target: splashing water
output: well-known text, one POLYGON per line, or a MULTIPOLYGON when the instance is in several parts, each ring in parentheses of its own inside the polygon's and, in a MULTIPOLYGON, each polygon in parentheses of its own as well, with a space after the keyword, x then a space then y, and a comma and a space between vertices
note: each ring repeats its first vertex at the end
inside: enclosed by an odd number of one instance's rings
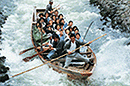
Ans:
MULTIPOLYGON (((128 39, 122 36, 120 32, 118 31, 113 30, 110 28, 108 28, 108 31, 103 32, 98 29, 98 28, 102 26, 102 22, 100 20, 101 16, 98 14, 99 10, 95 7, 89 5, 89 0, 76 0, 72 1, 68 0, 54 0, 54 6, 60 4, 62 7, 59 12, 63 14, 66 21, 67 23, 70 19, 74 21, 74 25, 78 26, 79 29, 82 36, 83 37, 89 25, 93 20, 94 22, 89 31, 86 37, 86 41, 90 41, 104 34, 105 33, 107 33, 107 36, 102 38, 97 41, 96 41, 90 45, 94 51, 97 57, 97 66, 93 74, 89 79, 88 82, 84 81, 70 81, 68 80, 66 75, 62 74, 60 74, 54 71, 46 65, 43 66, 37 69, 31 71, 19 76, 12 78, 8 81, 4 83, 0 83, 2 85, 26 86, 57 86, 70 86, 74 85, 75 86, 79 85, 84 86, 88 85, 93 86, 107 85, 108 86, 119 86, 126 85, 126 86, 130 85, 130 51, 130 46, 125 46, 124 44, 128 39)), ((2 41, 2 48, 1 55, 7 56, 6 65, 10 67, 10 70, 9 75, 11 76, 31 68, 41 64, 43 63, 38 59, 35 59, 31 62, 26 62, 28 63, 23 62, 22 59, 28 56, 34 55, 35 54, 34 50, 28 52, 20 56, 18 55, 20 51, 28 48, 33 46, 32 44, 30 34, 31 30, 32 14, 34 5, 41 8, 45 8, 49 1, 47 0, 13 0, 13 3, 10 3, 15 5, 10 14, 4 13, 8 15, 9 15, 6 24, 2 25, 5 27, 2 30, 2 36, 4 39, 4 41, 2 41)), ((11 2, 7 1, 5 2, 9 3, 11 2)))

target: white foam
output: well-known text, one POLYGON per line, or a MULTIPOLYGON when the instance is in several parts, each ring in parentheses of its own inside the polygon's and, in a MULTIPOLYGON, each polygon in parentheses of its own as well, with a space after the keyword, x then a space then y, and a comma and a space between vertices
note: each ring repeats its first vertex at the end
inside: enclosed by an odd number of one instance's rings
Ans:
MULTIPOLYGON (((20 51, 28 48, 32 47, 32 44, 30 34, 31 24, 32 18, 33 6, 41 7, 45 8, 48 3, 48 0, 19 0, 15 2, 17 6, 14 11, 8 18, 7 22, 3 25, 4 27, 2 30, 3 34, 2 35, 5 40, 3 42, 2 46, 3 50, 2 50, 1 54, 7 57, 6 65, 10 67, 10 76, 19 73, 28 69, 36 66, 42 64, 41 60, 35 59, 31 62, 26 63, 21 61, 23 60, 22 59, 28 56, 34 55, 35 53, 34 51, 30 51, 20 56, 18 55, 20 51)), ((90 45, 96 54, 98 64, 94 73, 90 78, 89 85, 107 85, 118 82, 119 83, 127 85, 130 85, 130 63, 128 62, 130 54, 129 52, 130 50, 130 46, 124 46, 123 43, 127 40, 126 38, 122 38, 118 39, 113 36, 113 32, 109 33, 109 32, 106 33, 108 33, 107 37, 104 37, 97 41, 96 41, 90 45)), ((59 4, 63 7, 60 11, 60 13, 63 13, 67 23, 70 19, 74 21, 74 25, 78 25, 81 34, 83 37, 90 23, 94 20, 94 22, 89 31, 86 37, 86 41, 90 41, 100 36, 106 32, 101 32, 98 28, 101 26, 102 22, 99 20, 101 17, 98 12, 98 9, 89 5, 89 0, 77 0, 73 1, 67 0, 54 0, 54 4, 55 6, 59 4)), ((51 86, 49 85, 53 86, 80 85, 85 86, 86 84, 82 82, 77 81, 73 83, 72 81, 68 81, 66 75, 63 74, 63 75, 56 72, 51 69, 46 65, 44 65, 44 66, 24 74, 16 77, 12 79, 10 79, 10 84, 15 86, 51 86)))

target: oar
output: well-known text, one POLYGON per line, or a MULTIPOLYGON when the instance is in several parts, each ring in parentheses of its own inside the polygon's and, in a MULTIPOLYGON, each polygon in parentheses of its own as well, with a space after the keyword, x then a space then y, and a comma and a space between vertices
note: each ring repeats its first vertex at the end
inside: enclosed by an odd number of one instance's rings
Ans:
MULTIPOLYGON (((31 59, 39 54, 40 54, 46 51, 47 50, 44 50, 32 56, 24 58, 23 61, 27 62, 31 59)), ((47 47, 46 47, 46 48, 50 49, 47 47)))
POLYGON ((43 46, 45 45, 43 45, 36 47, 32 47, 24 50, 19 53, 19 55, 20 55, 30 50, 35 49, 39 47, 43 46))
POLYGON ((92 21, 89 26, 84 36, 83 40, 85 40, 85 38, 89 30, 89 29, 94 21, 92 21))
POLYGON ((60 4, 58 5, 54 8, 52 9, 55 9, 60 6, 60 4))
MULTIPOLYGON (((46 61, 45 63, 38 66, 34 67, 30 69, 17 74, 16 74, 11 77, 15 77, 19 75, 23 74, 32 70, 40 67, 48 63, 52 63, 51 62, 63 57, 69 54, 67 53, 63 55, 58 57, 58 58, 53 59, 50 61, 46 61)), ((95 41, 106 35, 106 34, 103 35, 87 43, 82 46, 79 47, 72 51, 73 52, 87 45, 88 44, 90 44, 95 41)), ((39 53, 40 53, 40 52, 39 51, 39 53)))

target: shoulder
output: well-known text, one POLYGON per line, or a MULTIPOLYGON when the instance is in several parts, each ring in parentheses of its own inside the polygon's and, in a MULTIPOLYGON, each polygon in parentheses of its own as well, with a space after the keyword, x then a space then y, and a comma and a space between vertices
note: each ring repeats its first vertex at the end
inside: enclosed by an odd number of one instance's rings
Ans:
POLYGON ((69 45, 71 43, 70 39, 69 41, 65 42, 65 45, 69 45))

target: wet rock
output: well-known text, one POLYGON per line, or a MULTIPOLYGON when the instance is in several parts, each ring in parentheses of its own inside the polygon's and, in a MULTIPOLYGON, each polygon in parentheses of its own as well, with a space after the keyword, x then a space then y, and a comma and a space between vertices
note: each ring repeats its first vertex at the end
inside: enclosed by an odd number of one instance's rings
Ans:
POLYGON ((0 76, 0 82, 6 82, 4 81, 9 80, 9 76, 6 74, 2 76, 0 76))
POLYGON ((0 74, 7 73, 7 72, 9 69, 9 67, 5 67, 4 65, 0 63, 0 74))
POLYGON ((0 74, 7 73, 9 71, 9 67, 2 66, 4 67, 0 68, 0 74))
POLYGON ((2 30, 0 28, 0 36, 2 34, 2 30))
POLYGON ((130 44, 130 38, 128 38, 128 40, 124 42, 124 46, 125 45, 129 46, 130 44))
POLYGON ((4 63, 6 59, 6 57, 5 56, 1 56, 0 58, 0 62, 4 63))
POLYGON ((129 13, 130 11, 130 7, 128 1, 126 0, 121 1, 117 0, 90 0, 90 4, 94 4, 94 5, 96 4, 100 10, 99 14, 100 12, 100 14, 103 18, 99 20, 103 21, 103 20, 107 21, 102 24, 105 25, 108 27, 110 27, 110 26, 114 29, 118 29, 122 32, 130 33, 130 23, 129 25, 130 21, 129 13), (109 22, 111 22, 110 24, 106 24, 109 22), (119 26, 118 28, 116 27, 119 26))

